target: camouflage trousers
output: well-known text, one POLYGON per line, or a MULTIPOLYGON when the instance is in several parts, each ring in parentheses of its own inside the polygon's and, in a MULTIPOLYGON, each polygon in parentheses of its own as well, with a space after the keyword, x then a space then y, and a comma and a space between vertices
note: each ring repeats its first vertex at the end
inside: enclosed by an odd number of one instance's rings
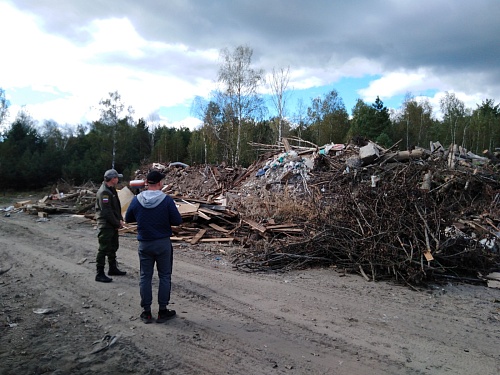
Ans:
POLYGON ((117 229, 111 228, 100 228, 98 234, 98 242, 99 246, 96 258, 96 264, 97 268, 104 267, 106 258, 107 256, 109 264, 116 261, 116 253, 118 249, 119 245, 119 234, 117 229))

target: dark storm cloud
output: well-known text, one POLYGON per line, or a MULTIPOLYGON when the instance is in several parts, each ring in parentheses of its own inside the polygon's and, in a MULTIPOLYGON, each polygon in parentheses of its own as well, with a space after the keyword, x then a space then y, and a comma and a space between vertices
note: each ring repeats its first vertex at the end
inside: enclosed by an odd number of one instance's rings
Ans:
POLYGON ((142 37, 148 40, 183 44, 195 49, 218 49, 246 44, 253 48, 256 62, 273 62, 273 66, 324 68, 326 64, 341 64, 353 58, 366 58, 378 63, 384 70, 410 70, 420 68, 446 75, 478 74, 478 80, 491 80, 490 85, 500 81, 498 64, 500 24, 500 7, 497 0, 456 1, 452 0, 392 1, 357 0, 352 1, 250 0, 222 0, 216 1, 194 0, 155 1, 151 0, 91 1, 29 0, 16 0, 16 6, 41 16, 46 30, 84 43, 87 37, 80 29, 92 20, 127 17, 142 37))

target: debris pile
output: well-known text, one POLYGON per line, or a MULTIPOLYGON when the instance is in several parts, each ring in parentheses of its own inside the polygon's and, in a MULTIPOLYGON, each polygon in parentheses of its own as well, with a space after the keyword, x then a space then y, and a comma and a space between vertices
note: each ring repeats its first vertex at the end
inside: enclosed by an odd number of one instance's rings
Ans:
MULTIPOLYGON (((453 145, 446 149, 437 142, 430 145, 430 149, 417 148, 407 151, 398 151, 395 146, 386 150, 375 143, 360 139, 348 145, 332 144, 319 147, 298 139, 285 139, 279 145, 255 145, 267 154, 248 168, 204 165, 192 166, 180 163, 146 165, 136 172, 135 179, 141 179, 153 168, 167 174, 163 191, 175 198, 184 221, 182 225, 174 228, 174 241, 184 241, 194 245, 203 242, 231 243, 238 246, 232 251, 234 267, 246 271, 286 270, 319 266, 332 266, 343 272, 355 272, 370 280, 394 279, 414 286, 432 280, 451 280, 484 283, 491 272, 500 269, 500 182, 497 169, 498 156, 485 151, 485 158, 453 145)), ((70 197, 74 199, 73 210, 91 216, 96 190, 87 187, 42 202, 58 212, 65 209, 61 206, 70 197)), ((121 232, 135 232, 135 225, 130 225, 121 232)))
MULTIPOLYGON (((495 166, 486 158, 480 157, 455 147, 445 150, 438 143, 431 145, 431 150, 418 149, 413 151, 395 152, 383 149, 371 142, 360 148, 348 146, 340 152, 324 154, 317 152, 315 166, 297 199, 296 210, 292 210, 288 216, 299 223, 304 235, 297 239, 273 237, 272 241, 261 242, 249 252, 241 252, 235 262, 237 268, 254 270, 299 268, 331 264, 343 270, 358 272, 370 281, 391 278, 413 284, 439 279, 449 279, 473 282, 484 282, 486 274, 500 267, 500 255, 498 246, 500 213, 498 205, 500 184, 495 166)), ((296 194, 301 184, 296 184, 291 191, 296 194)), ((283 193, 277 198, 283 200, 283 193)))

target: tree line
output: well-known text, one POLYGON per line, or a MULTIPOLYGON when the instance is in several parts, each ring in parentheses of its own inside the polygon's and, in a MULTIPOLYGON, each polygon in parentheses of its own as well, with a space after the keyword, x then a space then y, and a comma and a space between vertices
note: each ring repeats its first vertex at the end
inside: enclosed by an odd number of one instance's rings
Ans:
MULTIPOLYGON (((234 50, 222 49, 218 77, 218 86, 211 94, 209 99, 195 98, 191 110, 203 123, 196 130, 171 128, 159 126, 157 116, 133 120, 133 108, 124 104, 118 91, 109 93, 109 97, 100 101, 100 120, 74 127, 62 126, 53 121, 37 122, 23 109, 0 135, 0 187, 4 189, 31 189, 45 187, 56 182, 61 178, 76 185, 89 181, 100 182, 106 169, 115 168, 129 180, 142 165, 154 162, 165 163, 181 161, 187 164, 220 164, 248 166, 261 156, 261 151, 255 149, 252 144, 277 144, 284 137, 294 136, 321 146, 330 143, 346 143, 356 137, 368 138, 387 148, 397 143, 400 149, 410 149, 416 146, 427 147, 431 141, 440 141, 443 145, 458 144, 475 153, 480 153, 486 149, 493 150, 500 145, 500 106, 492 99, 485 100, 474 109, 467 108, 453 93, 447 92, 440 102, 441 120, 437 120, 427 99, 417 99, 409 92, 398 110, 389 110, 378 96, 372 104, 358 99, 349 116, 339 92, 334 89, 320 97, 312 98, 308 106, 299 103, 296 113, 288 116, 286 103, 292 90, 288 90, 289 68, 274 69, 268 80, 275 114, 271 116, 259 89, 266 83, 264 70, 252 68, 252 48, 238 45, 234 50)), ((0 125, 5 125, 9 104, 5 97, 5 91, 0 88, 0 125)))

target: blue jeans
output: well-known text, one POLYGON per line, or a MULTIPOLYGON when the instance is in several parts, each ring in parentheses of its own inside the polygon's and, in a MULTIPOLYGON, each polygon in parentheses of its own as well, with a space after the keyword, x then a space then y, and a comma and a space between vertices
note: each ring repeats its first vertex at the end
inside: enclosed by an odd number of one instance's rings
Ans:
POLYGON ((173 259, 173 250, 170 238, 167 238, 149 241, 139 241, 138 251, 140 263, 140 285, 141 307, 145 310, 151 310, 152 298, 152 281, 155 262, 158 273, 159 280, 158 299, 159 309, 165 309, 169 302, 171 289, 171 279, 173 259))

